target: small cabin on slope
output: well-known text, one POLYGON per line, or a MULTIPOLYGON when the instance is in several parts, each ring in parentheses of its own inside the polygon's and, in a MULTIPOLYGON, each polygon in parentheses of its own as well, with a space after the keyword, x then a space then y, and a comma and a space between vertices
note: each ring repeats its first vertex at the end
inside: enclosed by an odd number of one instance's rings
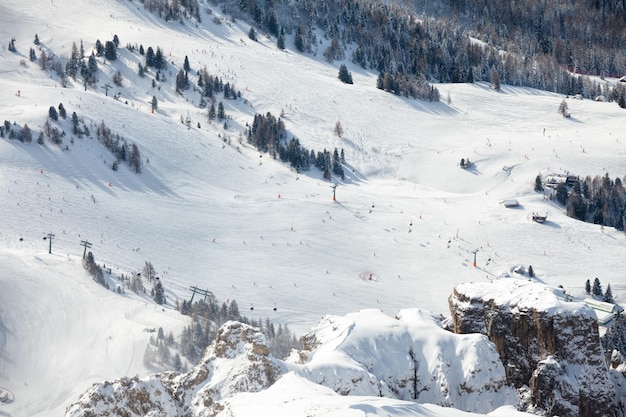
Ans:
POLYGON ((500 201, 499 204, 506 208, 512 208, 519 207, 519 203, 516 199, 510 198, 509 199, 505 199, 500 201))
POLYGON ((598 319, 598 324, 605 325, 611 322, 615 317, 618 312, 623 311, 623 308, 617 305, 589 298, 583 300, 585 304, 592 308, 595 312, 598 319))

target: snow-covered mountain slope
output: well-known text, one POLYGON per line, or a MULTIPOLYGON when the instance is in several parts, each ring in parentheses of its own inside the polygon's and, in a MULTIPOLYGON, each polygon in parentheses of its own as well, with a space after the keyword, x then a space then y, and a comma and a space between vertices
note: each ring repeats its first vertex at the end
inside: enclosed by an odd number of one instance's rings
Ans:
MULTIPOLYGON (((162 326, 167 332, 180 330, 183 318, 172 310, 175 302, 190 298, 189 285, 209 289, 222 301, 235 299, 248 317, 269 318, 303 334, 325 315, 343 315, 373 306, 392 316, 402 309, 414 307, 448 315, 447 299, 457 283, 492 279, 520 264, 533 266, 538 279, 553 286, 561 285, 574 297, 583 297, 585 279, 599 277, 604 285, 610 283, 617 302, 625 300, 626 288, 618 256, 626 244, 623 233, 567 218, 562 209, 531 190, 538 173, 624 176, 623 111, 613 103, 567 100, 572 117, 565 120, 556 112, 563 96, 505 85, 500 93, 485 84, 438 86, 445 100, 437 104, 406 100, 375 89, 376 75, 346 62, 356 84, 349 86, 337 81, 338 63, 328 64, 318 56, 300 55, 291 48, 278 52, 274 40, 261 35, 258 43, 247 39, 248 25, 242 22, 216 24, 208 14, 198 27, 160 20, 144 11, 139 2, 68 1, 24 2, 9 0, 0 3, 0 120, 30 126, 36 138, 45 123, 49 107, 60 105, 82 117, 92 130, 101 121, 140 149, 144 164, 140 175, 123 166, 112 172, 113 156, 93 138, 64 137, 62 146, 0 139, 0 315, 2 319, 0 385, 14 395, 0 410, 13 415, 58 415, 94 382, 156 371, 145 367, 139 359, 150 335, 142 329, 162 326), (337 202, 332 202, 332 186, 315 170, 298 174, 239 140, 255 113, 282 115, 286 126, 309 149, 345 149, 347 179, 337 187, 337 202), (63 88, 54 72, 44 72, 27 57, 36 33, 43 44, 35 49, 67 60, 74 41, 90 53, 96 40, 121 39, 120 58, 112 63, 99 58, 98 87, 84 90, 80 81, 63 88), (146 300, 128 293, 122 297, 95 285, 81 268, 82 240, 90 240, 95 260, 110 267, 115 275, 137 272, 150 260, 160 273, 169 302, 162 311, 146 300), (236 85, 243 95, 241 100, 224 100, 229 124, 209 123, 193 89, 176 95, 171 83, 188 55, 193 74, 202 67, 236 85), (163 48, 170 63, 160 86, 152 87, 153 72, 143 79, 136 75, 140 56, 123 48, 128 43, 163 48), (103 87, 118 69, 124 76, 123 86, 105 93, 103 87), (550 213, 546 225, 532 223, 528 217, 533 211, 550 213), (506 210, 497 202, 514 196, 522 206, 506 210), (474 170, 461 170, 456 166, 462 157, 474 161, 474 170), (341 139, 332 133, 337 120, 345 127, 341 139), (42 237, 53 232, 52 255, 42 237), (160 102, 155 115, 149 111, 153 95, 160 102), (7 51, 6 44, 14 36, 17 53, 7 51), (180 122, 189 117, 189 128, 180 122), (476 249, 477 267, 472 266, 476 249)), ((221 11, 205 3, 219 19, 221 11)), ((68 120, 57 124, 71 132, 68 120)))

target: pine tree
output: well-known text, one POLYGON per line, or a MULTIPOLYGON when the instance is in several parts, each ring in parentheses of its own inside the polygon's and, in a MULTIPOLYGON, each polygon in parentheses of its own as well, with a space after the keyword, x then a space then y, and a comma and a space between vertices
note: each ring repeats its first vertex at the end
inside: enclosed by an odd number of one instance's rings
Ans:
POLYGON ((113 61, 117 59, 117 49, 116 44, 110 41, 106 41, 105 46, 104 54, 105 58, 111 61, 113 61))
POLYGON ((532 265, 530 265, 528 269, 528 273, 529 277, 534 277, 535 275, 532 265))
POLYGON ((81 74, 86 83, 91 86, 94 86, 97 81, 97 75, 96 77, 97 69, 97 60, 95 55, 93 51, 89 58, 86 66, 81 67, 81 74))
POLYGON ((58 108, 58 114, 62 119, 66 119, 67 115, 66 111, 62 103, 59 103, 58 108))
POLYGON ((353 82, 351 74, 347 69, 346 65, 345 64, 341 64, 339 71, 338 78, 344 83, 349 84, 353 84, 353 82))
POLYGON ((42 50, 39 56, 39 65, 41 69, 41 70, 46 71, 48 68, 48 58, 46 53, 45 50, 42 50))
POLYGON ((96 55, 100 57, 103 56, 104 52, 104 47, 99 39, 96 42, 95 47, 95 51, 96 55))
POLYGON ((284 50, 285 48, 285 42, 284 37, 283 35, 279 35, 277 39, 277 46, 280 50, 284 50))
POLYGON ((257 41, 257 37, 256 32, 253 27, 250 27, 248 34, 249 39, 254 40, 252 41, 257 41))
POLYGON ((543 188, 542 180, 540 175, 537 175, 536 179, 535 180, 534 191, 536 192, 540 192, 544 191, 544 186, 543 188))
POLYGON ((303 26, 298 26, 295 33, 294 40, 294 44, 299 52, 303 52, 305 51, 304 42, 304 31, 302 27, 303 26))
POLYGON ((226 116, 225 117, 225 112, 224 107, 222 102, 220 101, 218 104, 217 117, 220 121, 224 120, 226 116))
POLYGON ((183 70, 184 69, 180 69, 176 77, 175 86, 176 92, 180 94, 182 93, 182 90, 185 90, 185 74, 183 70))
POLYGON ((474 78, 473 67, 470 66, 468 70, 467 75, 465 81, 467 83, 474 83, 474 78))
POLYGON ((37 59, 35 50, 31 47, 29 51, 29 60, 32 62, 36 61, 37 59))
POLYGON ((585 283, 585 291, 587 294, 591 294, 591 284, 589 279, 587 279, 585 283))
POLYGON ((603 294, 600 281, 599 278, 596 277, 594 280, 592 290, 592 294, 595 296, 602 297, 603 294))
POLYGON ((608 283, 607 288, 603 296, 603 301, 609 303, 613 304, 614 303, 614 299, 613 298, 610 283, 609 285, 608 283))
POLYGON ((131 152, 129 158, 129 164, 132 169, 137 173, 141 173, 141 159, 140 155, 139 150, 136 144, 133 144, 131 148, 131 152))
POLYGON ((183 366, 181 358, 178 352, 174 355, 174 356, 172 365, 175 371, 179 372, 182 371, 183 366))
POLYGON ((161 305, 165 304, 165 299, 163 286, 158 278, 156 278, 157 282, 154 288, 154 300, 157 304, 161 305))
POLYGON ((55 121, 58 121, 58 113, 54 106, 50 106, 48 115, 50 118, 51 119, 55 121))
POLYGON ((155 65, 154 61, 155 59, 155 54, 153 49, 150 45, 147 50, 145 54, 145 62, 147 67, 154 67, 155 65))
POLYGON ((28 125, 26 124, 24 124, 21 134, 21 141, 27 143, 33 142, 32 141, 32 132, 28 125))
POLYGON ((191 70, 188 57, 187 54, 184 59, 184 63, 183 68, 186 72, 189 72, 191 70))
POLYGON ((501 82, 500 75, 496 69, 492 70, 490 79, 492 87, 495 91, 500 91, 501 89, 501 82))
POLYGON ((211 105, 208 112, 208 117, 209 121, 214 120, 216 117, 216 111, 214 103, 211 103, 211 105))
POLYGON ((40 41, 38 35, 39 34, 35 34, 34 41, 33 43, 36 45, 40 45, 40 41))
POLYGON ((568 194, 567 188, 565 184, 566 183, 559 183, 556 188, 556 198, 557 202, 558 202, 564 206, 567 204, 568 194))
POLYGON ((165 67, 165 61, 163 55, 163 53, 160 47, 157 47, 157 49, 154 58, 154 64, 155 68, 160 69, 164 69, 165 67))

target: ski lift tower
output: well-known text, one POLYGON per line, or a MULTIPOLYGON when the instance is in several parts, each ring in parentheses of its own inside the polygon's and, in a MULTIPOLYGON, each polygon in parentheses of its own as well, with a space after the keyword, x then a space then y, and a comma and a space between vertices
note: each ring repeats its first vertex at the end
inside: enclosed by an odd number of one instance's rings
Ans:
POLYGON ((476 267, 477 265, 476 259, 476 255, 479 250, 478 248, 470 252, 473 253, 474 257, 473 262, 473 267, 476 267))
POLYGON ((47 235, 43 237, 43 241, 44 240, 48 239, 49 241, 49 254, 51 254, 52 242, 55 236, 53 233, 48 233, 47 235))
POLYGON ((86 240, 81 240, 80 245, 85 247, 84 248, 83 258, 84 260, 86 256, 86 252, 87 248, 91 248, 92 246, 92 244, 86 240))
POLYGON ((105 89, 105 94, 108 98, 108 90, 112 88, 114 88, 109 84, 108 83, 101 87, 104 89, 105 89))

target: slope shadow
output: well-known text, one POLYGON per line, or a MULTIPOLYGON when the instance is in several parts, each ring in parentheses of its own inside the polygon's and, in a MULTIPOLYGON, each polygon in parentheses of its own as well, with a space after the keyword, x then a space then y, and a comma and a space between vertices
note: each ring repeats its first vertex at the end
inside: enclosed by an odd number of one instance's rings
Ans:
MULTIPOLYGON (((176 194, 143 165, 141 173, 135 173, 122 165, 117 172, 108 165, 86 161, 74 155, 71 146, 64 144, 59 146, 48 143, 41 145, 34 143, 23 143, 16 140, 4 140, 18 151, 30 155, 38 164, 42 174, 52 172, 62 177, 78 188, 86 183, 94 185, 101 190, 112 195, 113 191, 111 182, 114 181, 116 186, 123 189, 142 192, 149 191, 159 194, 176 197, 176 194)), ((114 156, 101 144, 103 153, 109 153, 110 160, 114 160, 114 156)), ((94 139, 79 139, 83 140, 96 140, 94 139)))

